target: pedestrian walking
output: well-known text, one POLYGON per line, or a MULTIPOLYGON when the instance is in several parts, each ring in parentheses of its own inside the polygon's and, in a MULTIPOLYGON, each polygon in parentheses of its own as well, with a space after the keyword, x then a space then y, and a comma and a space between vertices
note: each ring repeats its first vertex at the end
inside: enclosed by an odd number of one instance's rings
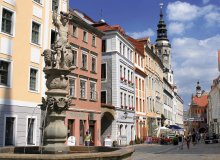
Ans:
POLYGON ((188 151, 190 148, 190 143, 191 139, 190 135, 187 135, 186 140, 188 151))

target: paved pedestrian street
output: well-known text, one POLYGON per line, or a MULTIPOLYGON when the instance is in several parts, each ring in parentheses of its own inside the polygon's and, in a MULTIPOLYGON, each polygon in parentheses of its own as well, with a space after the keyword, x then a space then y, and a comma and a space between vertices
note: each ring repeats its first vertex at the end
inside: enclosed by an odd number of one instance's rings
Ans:
POLYGON ((181 146, 167 145, 147 144, 136 145, 134 146, 135 150, 135 151, 132 157, 133 160, 220 160, 220 143, 214 144, 209 144, 199 143, 201 144, 197 144, 194 146, 191 144, 189 151, 186 146, 185 144, 181 150, 180 147, 181 146))

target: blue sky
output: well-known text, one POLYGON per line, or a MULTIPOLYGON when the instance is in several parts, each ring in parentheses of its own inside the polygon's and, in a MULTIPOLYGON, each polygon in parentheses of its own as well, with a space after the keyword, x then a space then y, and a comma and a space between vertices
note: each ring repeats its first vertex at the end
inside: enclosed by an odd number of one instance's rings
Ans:
MULTIPOLYGON (((199 80, 202 87, 205 91, 209 91, 213 79, 217 77, 219 74, 217 67, 217 52, 220 48, 220 0, 187 0, 183 1, 169 0, 163 0, 163 7, 164 19, 167 25, 168 33, 168 37, 172 46, 172 64, 174 72, 174 78, 178 88, 178 92, 184 100, 185 109, 190 101, 191 95, 195 92, 196 82, 199 80)), ((78 9, 86 14, 96 21, 103 19, 109 24, 112 25, 118 24, 123 27, 127 34, 128 34, 135 38, 150 37, 152 43, 155 43, 157 24, 159 20, 159 13, 160 11, 159 4, 162 0, 70 0, 70 8, 78 9)))

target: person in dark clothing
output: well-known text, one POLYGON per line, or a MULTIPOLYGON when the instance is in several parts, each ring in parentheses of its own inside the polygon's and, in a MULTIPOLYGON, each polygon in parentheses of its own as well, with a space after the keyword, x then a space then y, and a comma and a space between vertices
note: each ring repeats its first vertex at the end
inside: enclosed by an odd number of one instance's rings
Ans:
POLYGON ((190 148, 190 142, 191 140, 190 135, 187 135, 186 140, 188 151, 190 148))
POLYGON ((194 146, 196 143, 196 133, 194 131, 192 134, 192 142, 194 146))

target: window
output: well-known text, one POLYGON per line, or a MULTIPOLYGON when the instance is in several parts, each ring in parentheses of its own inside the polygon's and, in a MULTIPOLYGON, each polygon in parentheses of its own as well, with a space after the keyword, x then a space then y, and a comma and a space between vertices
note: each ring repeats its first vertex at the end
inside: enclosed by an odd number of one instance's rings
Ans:
POLYGON ((86 42, 87 42, 88 38, 88 33, 85 31, 83 31, 83 41, 86 42))
POLYGON ((54 46, 57 39, 58 33, 53 30, 51 30, 51 37, 50 41, 51 45, 50 43, 51 47, 51 49, 54 49, 54 46))
POLYGON ((2 14, 2 22, 1 31, 3 32, 11 35, 13 32, 13 14, 14 14, 13 12, 8 10, 4 8, 3 7, 2 14))
POLYGON ((37 22, 32 22, 32 36, 31 41, 32 43, 37 44, 39 45, 40 43, 40 24, 36 23, 37 22))
POLYGON ((94 34, 92 37, 92 46, 96 46, 96 36, 94 34))
POLYGON ((107 102, 107 91, 101 91, 101 103, 102 103, 106 104, 107 102))
POLYGON ((75 132, 74 123, 74 119, 68 119, 68 127, 67 134, 67 138, 71 136, 72 136, 76 135, 74 134, 75 132))
POLYGON ((27 144, 32 145, 36 144, 35 143, 34 141, 34 137, 35 123, 35 119, 33 118, 28 118, 28 124, 27 128, 28 126, 27 131, 27 144))
POLYGON ((122 107, 123 105, 123 93, 121 91, 120 96, 120 101, 122 107))
POLYGON ((69 78, 69 95, 73 97, 76 97, 75 92, 75 85, 76 79, 74 78, 69 78))
POLYGON ((30 71, 30 76, 29 89, 33 91, 37 91, 38 87, 37 88, 37 83, 38 75, 37 77, 38 71, 39 70, 31 68, 30 71))
POLYGON ((87 69, 87 54, 83 53, 82 54, 82 69, 87 69))
POLYGON ((123 77, 124 78, 122 74, 122 66, 120 64, 120 77, 122 78, 123 77))
POLYGON ((106 52, 106 40, 102 40, 102 52, 106 52))
POLYGON ((122 42, 120 42, 120 52, 122 55, 122 42))
POLYGON ((126 79, 126 68, 124 68, 124 79, 126 79))
POLYGON ((85 99, 86 97, 86 81, 82 80, 80 80, 80 98, 85 99))
POLYGON ((54 11, 59 8, 59 0, 52 0, 52 11, 54 11))
POLYGON ((77 28, 74 24, 72 27, 72 30, 73 28, 72 35, 75 37, 77 37, 77 28))
POLYGON ((1 61, 0 59, 0 85, 7 85, 5 86, 9 85, 9 67, 10 63, 5 61, 1 61))
POLYGON ((15 142, 15 117, 6 117, 5 122, 5 146, 14 145, 15 145, 14 140, 15 142))
POLYGON ((124 106, 128 105, 127 104, 126 98, 126 94, 124 94, 124 106))
POLYGON ((104 63, 103 65, 102 63, 101 70, 101 79, 103 82, 106 78, 106 63, 104 63))
POLYGON ((40 4, 42 4, 42 0, 33 0, 36 2, 40 4))
POLYGON ((96 57, 92 57, 92 66, 91 70, 92 72, 96 72, 96 57))
POLYGON ((73 49, 72 52, 73 56, 72 57, 72 66, 77 66, 77 50, 73 49))
POLYGON ((96 101, 97 99, 96 88, 96 84, 92 82, 90 82, 90 100, 92 100, 96 101))

